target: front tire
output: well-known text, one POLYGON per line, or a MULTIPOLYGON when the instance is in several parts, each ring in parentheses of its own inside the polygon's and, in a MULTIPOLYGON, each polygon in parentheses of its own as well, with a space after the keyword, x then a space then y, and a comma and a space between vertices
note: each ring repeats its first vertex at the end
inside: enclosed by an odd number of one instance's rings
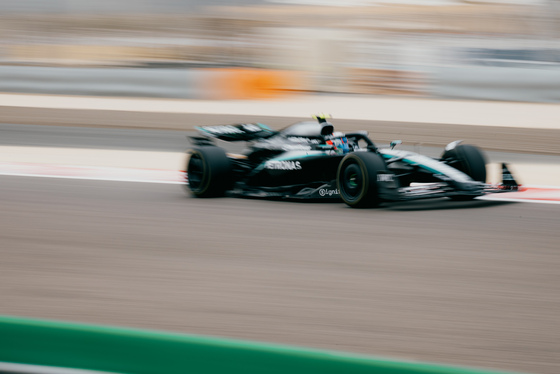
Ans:
MULTIPOLYGON (((482 151, 476 146, 466 144, 457 146, 449 151, 445 151, 441 158, 451 166, 466 174, 474 180, 482 183, 486 183, 487 176, 486 163, 486 159, 482 151)), ((450 198, 457 201, 464 201, 473 199, 477 196, 467 195, 457 195, 450 198)))
POLYGON ((463 145, 459 145, 452 149, 444 152, 442 159, 448 162, 450 165, 466 174, 474 180, 485 183, 487 178, 486 161, 484 154, 478 147, 471 145, 465 144, 463 145))
POLYGON ((223 196, 228 189, 231 188, 232 180, 232 167, 231 162, 223 149, 215 146, 205 146, 196 148, 192 150, 187 165, 186 169, 188 181, 188 189, 195 197, 206 198, 223 196))
POLYGON ((377 154, 368 152, 357 152, 348 155, 340 162, 337 173, 337 187, 341 197, 344 202, 351 207, 356 208, 368 208, 376 206, 381 202, 378 192, 377 177, 378 172, 389 173, 386 165, 381 156, 377 154))

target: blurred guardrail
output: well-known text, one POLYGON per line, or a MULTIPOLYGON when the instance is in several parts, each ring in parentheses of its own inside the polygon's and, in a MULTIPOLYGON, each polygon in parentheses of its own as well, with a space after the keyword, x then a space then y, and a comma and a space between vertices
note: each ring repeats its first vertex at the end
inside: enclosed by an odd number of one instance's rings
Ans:
POLYGON ((364 356, 325 351, 303 349, 205 337, 58 322, 46 321, 0 316, 0 372, 18 367, 7 365, 3 370, 1 363, 25 364, 19 368, 28 374, 46 372, 43 367, 69 368, 118 373, 201 373, 286 374, 343 373, 348 374, 361 373, 396 374, 492 374, 497 372, 418 363, 402 362, 371 358, 364 356))
MULTIPOLYGON (((314 91, 309 74, 294 71, 244 68, 197 68, 193 69, 137 68, 83 68, 16 66, 0 66, 0 92, 112 96, 149 97, 196 99, 248 99, 281 97, 304 91, 314 91)), ((556 66, 536 69, 526 68, 478 66, 434 68, 428 73, 380 69, 349 69, 348 81, 333 88, 331 92, 340 92, 375 95, 401 95, 447 98, 540 102, 560 102, 560 68, 556 66)))
POLYGON ((538 69, 514 67, 474 66, 443 67, 433 71, 429 88, 433 96, 444 98, 452 98, 486 100, 544 102, 560 102, 560 66, 550 67, 542 67, 538 69))
POLYGON ((0 92, 6 92, 106 96, 156 97, 195 99, 247 99, 276 97, 288 94, 300 88, 300 73, 296 72, 245 68, 186 69, 111 68, 32 67, 27 66, 0 66, 0 92))

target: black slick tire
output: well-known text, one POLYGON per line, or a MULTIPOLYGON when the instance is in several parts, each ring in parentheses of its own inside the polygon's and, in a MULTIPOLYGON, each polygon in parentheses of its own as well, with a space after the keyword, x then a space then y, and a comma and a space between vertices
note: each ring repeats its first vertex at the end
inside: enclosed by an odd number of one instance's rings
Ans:
POLYGON ((486 167, 486 160, 482 151, 476 146, 466 144, 462 144, 448 151, 444 152, 442 159, 456 161, 450 165, 470 176, 473 180, 485 183, 486 181, 487 174, 486 167))
MULTIPOLYGON (((450 150, 444 152, 442 159, 446 160, 453 167, 466 174, 474 180, 479 182, 486 183, 487 176, 486 161, 484 154, 478 147, 466 144, 461 144, 450 150)), ((466 195, 464 196, 460 195, 451 197, 451 199, 459 201, 472 200, 475 196, 466 195)))
POLYGON ((347 155, 340 163, 337 172, 337 187, 341 197, 344 202, 351 207, 356 208, 370 208, 379 205, 380 199, 378 194, 377 175, 379 172, 384 173, 388 173, 386 165, 381 156, 377 154, 369 152, 358 152, 347 155))
POLYGON ((187 189, 196 197, 203 198, 216 197, 223 196, 227 190, 231 188, 232 182, 232 167, 231 162, 223 149, 215 146, 206 146, 196 148, 191 150, 186 169, 188 181, 187 189))

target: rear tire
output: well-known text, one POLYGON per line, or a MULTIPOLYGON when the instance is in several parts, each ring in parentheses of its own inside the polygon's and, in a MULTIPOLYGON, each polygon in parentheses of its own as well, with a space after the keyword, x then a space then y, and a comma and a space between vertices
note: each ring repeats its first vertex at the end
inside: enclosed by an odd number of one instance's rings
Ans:
POLYGON ((378 172, 389 173, 386 165, 381 156, 377 154, 368 152, 357 152, 348 155, 340 162, 337 173, 337 187, 341 197, 344 202, 351 207, 356 208, 369 208, 379 205, 380 199, 378 194, 377 177, 378 172))
MULTIPOLYGON (((450 165, 462 172, 466 174, 474 180, 479 182, 486 183, 487 174, 485 157, 483 153, 478 147, 466 144, 457 146, 449 151, 445 151, 442 157, 443 160, 450 162, 450 165)), ((450 199, 461 201, 472 200, 477 196, 464 195, 466 196, 454 196, 450 199)))
POLYGON ((206 198, 223 196, 227 190, 231 188, 232 182, 232 167, 231 162, 223 149, 215 146, 205 146, 193 149, 188 160, 186 169, 188 181, 188 189, 195 197, 206 198))

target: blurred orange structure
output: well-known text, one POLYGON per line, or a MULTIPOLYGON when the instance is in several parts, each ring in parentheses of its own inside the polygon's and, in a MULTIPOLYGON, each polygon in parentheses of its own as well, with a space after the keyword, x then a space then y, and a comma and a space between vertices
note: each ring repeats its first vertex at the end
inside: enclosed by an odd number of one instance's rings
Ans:
POLYGON ((290 95, 303 89, 302 84, 305 77, 303 73, 295 71, 248 68, 211 68, 200 70, 207 73, 208 78, 199 83, 203 85, 202 90, 207 93, 209 99, 258 99, 277 98, 290 95))

